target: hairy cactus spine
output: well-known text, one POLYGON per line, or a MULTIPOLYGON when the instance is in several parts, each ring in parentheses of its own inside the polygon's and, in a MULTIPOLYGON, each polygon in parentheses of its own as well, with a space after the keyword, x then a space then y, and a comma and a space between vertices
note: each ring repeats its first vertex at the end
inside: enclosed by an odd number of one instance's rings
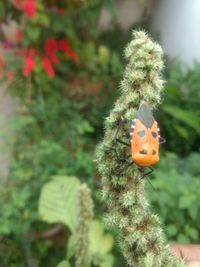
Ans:
POLYGON ((79 213, 77 228, 76 235, 76 241, 75 245, 76 251, 76 267, 90 267, 91 265, 91 255, 89 249, 89 237, 90 225, 93 218, 93 204, 90 190, 85 183, 84 185, 81 185, 78 191, 79 213))
POLYGON ((124 256, 129 266, 142 267, 177 267, 184 266, 183 262, 176 259, 170 253, 169 246, 166 242, 162 231, 160 222, 157 216, 151 212, 148 201, 145 196, 145 179, 141 179, 141 174, 134 165, 130 168, 124 168, 125 164, 120 158, 127 157, 130 153, 130 148, 127 148, 118 142, 116 142, 116 133, 118 130, 118 137, 128 143, 128 138, 131 121, 135 116, 137 110, 140 104, 144 101, 153 109, 160 103, 160 96, 163 89, 163 81, 159 75, 163 67, 162 55, 162 51, 161 47, 150 39, 144 31, 135 31, 133 34, 133 39, 128 45, 125 50, 126 59, 129 61, 124 73, 124 78, 121 84, 121 95, 115 104, 113 109, 105 122, 105 135, 103 140, 99 145, 97 149, 97 161, 99 171, 102 177, 103 191, 103 198, 107 203, 109 210, 107 217, 107 221, 110 226, 118 229, 119 235, 119 243, 124 256), (125 121, 122 123, 122 116, 125 121))

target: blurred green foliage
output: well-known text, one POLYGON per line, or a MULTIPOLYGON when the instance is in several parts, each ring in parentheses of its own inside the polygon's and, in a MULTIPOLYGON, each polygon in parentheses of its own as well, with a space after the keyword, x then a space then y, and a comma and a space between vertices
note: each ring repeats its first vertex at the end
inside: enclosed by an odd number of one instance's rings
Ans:
MULTIPOLYGON (((80 59, 80 64, 75 64, 65 57, 60 62, 59 66, 55 66, 55 78, 51 81, 42 68, 40 62, 36 62, 33 74, 26 78, 21 75, 22 64, 21 59, 16 57, 11 49, 7 54, 6 67, 14 71, 14 81, 8 88, 10 93, 18 97, 20 104, 19 116, 10 124, 10 131, 13 132, 11 141, 14 145, 9 177, 7 185, 0 186, 1 202, 0 234, 2 238, 2 252, 0 260, 3 267, 11 266, 15 267, 34 266, 56 266, 66 255, 66 248, 70 227, 65 223, 67 227, 63 231, 62 236, 58 233, 47 238, 43 237, 47 231, 53 227, 47 219, 45 223, 41 221, 41 207, 38 214, 38 202, 43 186, 54 175, 64 176, 68 185, 69 180, 65 175, 76 175, 80 181, 86 181, 93 189, 96 202, 99 198, 95 190, 100 184, 94 168, 94 151, 97 141, 101 137, 103 118, 107 115, 117 91, 116 86, 121 77, 122 67, 118 55, 109 50, 102 42, 97 42, 97 32, 96 27, 98 14, 103 6, 99 0, 73 6, 73 1, 67 1, 71 6, 64 6, 61 2, 56 4, 68 11, 68 16, 61 16, 55 12, 44 9, 45 5, 41 6, 38 0, 39 8, 36 18, 28 21, 24 31, 23 46, 27 47, 32 46, 42 51, 43 42, 48 36, 59 37, 66 36, 77 52, 80 59), (7 257, 3 256, 8 247, 11 252, 7 257), (42 30, 46 26, 46 31, 42 30)), ((106 252, 100 252, 94 251, 94 261, 101 266, 110 266, 113 260, 112 255, 106 252)), ((71 214, 66 205, 64 211, 70 219, 71 214)), ((13 18, 17 18, 19 10, 14 10, 13 18)), ((64 221, 55 219, 50 222, 59 223, 64 221)), ((10 4, 6 2, 9 6, 6 12, 12 11, 10 4)), ((106 8, 113 9, 110 5, 105 2, 106 8)), ((71 211, 75 207, 71 205, 71 211)), ((56 209, 58 207, 55 200, 56 209)), ((113 247, 111 245, 107 251, 113 247)))
MULTIPOLYGON (((92 221, 90 229, 89 238, 90 245, 89 246, 89 250, 91 253, 92 266, 107 267, 112 267, 114 262, 114 255, 110 252, 113 248, 114 244, 114 240, 111 234, 110 233, 106 233, 105 225, 99 220, 96 219, 92 221)), ((67 251, 66 260, 71 263, 72 266, 74 266, 75 243, 76 236, 76 232, 73 232, 71 237, 69 239, 67 247, 67 251)))
MULTIPOLYGON (((117 95, 117 89, 124 66, 122 50, 130 37, 130 31, 124 32, 117 25, 113 4, 111 0, 101 1, 48 1, 49 8, 43 1, 38 0, 38 10, 36 18, 27 22, 23 39, 23 47, 33 46, 42 52, 44 40, 50 36, 59 37, 67 37, 80 58, 80 64, 75 64, 65 57, 61 57, 62 61, 55 69, 56 75, 54 80, 49 79, 38 61, 31 78, 24 78, 21 74, 22 62, 16 60, 12 51, 8 52, 8 61, 7 66, 15 72, 14 82, 9 86, 9 91, 20 99, 20 116, 12 122, 11 128, 14 145, 9 177, 7 185, 2 184, 0 188, 1 203, 0 230, 1 245, 0 250, 0 261, 2 267, 47 266, 54 267, 65 258, 67 241, 69 237, 69 224, 63 231, 64 240, 57 234, 46 239, 42 237, 44 232, 53 226, 48 221, 42 222, 38 210, 38 203, 43 186, 47 184, 52 176, 77 176, 80 182, 84 181, 92 188, 98 222, 94 224, 95 234, 102 232, 96 239, 104 240, 102 220, 104 208, 99 202, 99 194, 100 180, 95 170, 94 157, 94 150, 97 143, 102 138, 103 122, 117 95), (111 13, 115 21, 113 29, 102 32, 97 28, 99 15, 103 6, 111 13), (50 8, 56 6, 67 10, 67 15, 61 16, 50 8)), ((188 242, 200 242, 198 190, 199 192, 200 164, 200 108, 200 65, 196 64, 192 69, 187 69, 181 64, 169 64, 165 74, 166 78, 166 92, 161 105, 155 116, 160 125, 162 135, 167 139, 161 159, 151 181, 158 192, 150 191, 153 209, 161 216, 166 234, 171 241, 188 242)), ((111 240, 106 251, 102 251, 98 244, 94 244, 94 261, 97 266, 124 266, 116 245, 114 251, 115 264, 110 251, 113 245, 111 240), (106 258, 110 265, 101 265, 106 258)), ((12 8, 8 0, 4 4, 0 3, 0 16, 6 19, 12 17, 19 20, 21 16, 19 10, 12 8)), ((59 267, 68 266, 65 261, 59 267)))
MULTIPOLYGON (((110 88, 100 86, 100 92, 93 95, 85 95, 80 86, 80 96, 74 96, 75 91, 71 92, 66 92, 63 95, 59 92, 54 92, 45 98, 41 95, 34 99, 28 109, 23 110, 23 112, 12 125, 15 139, 13 159, 11 165, 9 183, 6 188, 2 187, 1 192, 4 203, 1 208, 1 220, 0 232, 5 235, 18 237, 27 232, 44 231, 48 226, 40 225, 37 208, 40 192, 44 183, 49 179, 51 175, 77 175, 82 180, 86 181, 94 188, 96 182, 90 178, 94 176, 93 150, 102 130, 102 117, 105 117, 111 104, 107 106, 106 99, 110 93, 110 100, 114 94, 110 88)), ((28 240, 29 245, 27 248, 33 250, 32 243, 34 240, 28 240)), ((39 253, 38 257, 44 257, 39 248, 34 253, 39 253)), ((18 246, 22 246, 19 241, 18 246)))
POLYGON ((169 68, 166 72, 166 91, 160 111, 158 114, 159 121, 161 122, 162 126, 161 128, 167 140, 166 148, 170 150, 177 153, 181 156, 185 156, 192 151, 196 151, 199 152, 200 144, 200 108, 199 110, 200 102, 200 92, 199 88, 200 80, 199 76, 200 72, 200 64, 195 64, 193 68, 190 69, 182 64, 176 62, 173 64, 169 64, 169 68))
POLYGON ((199 200, 200 176, 200 153, 192 153, 188 156, 184 158, 180 158, 174 153, 167 153, 161 160, 158 167, 153 175, 153 179, 152 181, 153 185, 156 190, 155 192, 149 191, 149 196, 152 202, 152 209, 156 211, 161 216, 164 226, 164 230, 171 241, 176 241, 182 243, 195 243, 200 241, 200 229, 199 224, 200 216, 199 211, 200 207, 199 200))
MULTIPOLYGON (((65 176, 54 176, 52 181, 47 182, 43 187, 40 198, 39 203, 39 210, 40 218, 45 221, 49 223, 62 223, 67 226, 70 230, 71 234, 67 241, 67 250, 65 260, 59 263, 58 266, 73 264, 72 266, 74 266, 75 249, 77 237, 78 217, 80 208, 78 198, 78 190, 80 187, 80 182, 77 177, 65 176)), ((104 225, 98 220, 91 221, 90 230, 88 236, 89 242, 89 250, 91 254, 91 259, 92 263, 96 266, 103 267, 113 267, 114 257, 110 252, 113 246, 114 241, 112 235, 108 234, 104 234, 104 225)), ((88 207, 89 209, 92 207, 88 207)))

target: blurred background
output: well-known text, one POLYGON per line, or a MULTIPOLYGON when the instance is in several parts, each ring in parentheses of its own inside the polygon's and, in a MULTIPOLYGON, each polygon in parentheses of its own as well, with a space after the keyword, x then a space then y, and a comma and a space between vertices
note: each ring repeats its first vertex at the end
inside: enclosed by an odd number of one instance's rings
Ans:
POLYGON ((153 210, 160 215, 166 236, 171 242, 188 243, 200 243, 200 203, 199 199, 200 183, 200 92, 200 36, 199 32, 200 18, 200 2, 196 0, 169 1, 159 0, 24 0, 2 0, 0 4, 0 136, 0 267, 52 267, 66 267, 62 261, 67 258, 73 266, 74 257, 71 236, 75 235, 74 224, 77 219, 77 203, 76 186, 85 182, 91 190, 94 208, 93 230, 90 237, 92 241, 92 258, 93 266, 103 267, 124 266, 124 262, 116 242, 116 233, 107 229, 103 222, 106 207, 101 201, 101 181, 95 166, 95 147, 103 136, 103 122, 119 93, 118 89, 125 64, 123 53, 124 46, 131 40, 132 29, 145 29, 157 41, 161 44, 165 53, 165 68, 162 75, 166 81, 162 104, 156 114, 156 118, 160 125, 161 132, 168 142, 162 146, 161 159, 150 179, 157 192, 147 187, 153 210), (60 188, 65 188, 63 195, 60 194, 60 188))

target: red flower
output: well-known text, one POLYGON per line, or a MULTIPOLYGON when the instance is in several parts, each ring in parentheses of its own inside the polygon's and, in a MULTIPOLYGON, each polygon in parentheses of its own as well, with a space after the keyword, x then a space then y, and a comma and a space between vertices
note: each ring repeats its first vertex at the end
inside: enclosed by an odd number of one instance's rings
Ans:
POLYGON ((78 56, 72 49, 68 48, 68 50, 66 52, 67 56, 73 60, 75 62, 79 62, 79 57, 78 56))
POLYGON ((48 38, 45 43, 44 46, 46 54, 52 62, 52 63, 56 64, 60 63, 59 62, 56 56, 55 57, 55 53, 56 53, 58 49, 58 45, 55 39, 53 38, 48 38))
POLYGON ((28 17, 33 18, 35 16, 36 10, 36 5, 35 0, 24 0, 24 2, 22 6, 22 8, 24 12, 28 17))
POLYGON ((75 62, 79 62, 79 58, 77 54, 69 47, 69 44, 66 38, 64 38, 60 40, 59 43, 59 47, 61 51, 62 51, 70 58, 75 62))
POLYGON ((66 52, 68 50, 69 46, 69 44, 66 38, 64 38, 59 41, 59 46, 60 50, 66 52))
POLYGON ((26 56, 25 57, 24 64, 23 73, 26 77, 27 76, 33 71, 35 64, 34 55, 35 57, 35 51, 32 47, 31 50, 30 48, 26 56))
POLYGON ((54 78, 54 71, 50 60, 46 57, 42 60, 42 62, 43 66, 48 76, 52 79, 54 78))
POLYGON ((17 42, 20 42, 23 36, 23 31, 21 29, 17 29, 16 34, 16 38, 17 42))
POLYGON ((14 74, 12 70, 7 70, 6 73, 6 77, 8 82, 12 82, 14 79, 14 74))
POLYGON ((19 6, 18 5, 20 4, 20 0, 16 0, 14 1, 15 5, 19 6))
POLYGON ((63 8, 58 8, 57 10, 58 14, 63 15, 65 13, 65 9, 63 8))
POLYGON ((1 56, 0 58, 0 71, 3 69, 4 65, 4 60, 1 56))

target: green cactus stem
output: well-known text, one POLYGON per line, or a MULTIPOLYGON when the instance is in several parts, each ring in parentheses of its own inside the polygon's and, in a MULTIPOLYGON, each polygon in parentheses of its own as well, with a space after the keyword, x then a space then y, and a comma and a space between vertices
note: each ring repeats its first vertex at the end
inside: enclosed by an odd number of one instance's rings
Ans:
POLYGON ((90 225, 93 218, 93 204, 90 190, 85 183, 84 185, 81 185, 78 191, 79 212, 77 228, 76 235, 76 240, 75 244, 76 254, 75 252, 76 260, 76 267, 90 267, 91 265, 91 254, 89 248, 89 237, 90 225))
POLYGON ((150 39, 144 31, 134 31, 132 40, 125 49, 125 55, 128 62, 121 85, 121 95, 115 104, 113 109, 105 122, 105 135, 103 140, 99 145, 97 149, 97 158, 98 168, 102 177, 103 191, 103 198, 107 204, 109 211, 106 218, 109 225, 117 229, 119 233, 119 243, 123 254, 129 266, 142 267, 173 267, 184 266, 184 263, 174 258, 171 253, 162 231, 161 224, 157 215, 153 214, 150 208, 150 205, 145 195, 145 180, 135 164, 128 168, 122 158, 127 158, 131 162, 130 153, 130 148, 116 141, 116 131, 119 139, 127 143, 129 142, 129 133, 131 122, 134 118, 139 106, 142 102, 146 102, 153 110, 157 107, 160 102, 163 85, 163 81, 160 74, 163 67, 162 54, 163 53, 161 47, 150 39))

